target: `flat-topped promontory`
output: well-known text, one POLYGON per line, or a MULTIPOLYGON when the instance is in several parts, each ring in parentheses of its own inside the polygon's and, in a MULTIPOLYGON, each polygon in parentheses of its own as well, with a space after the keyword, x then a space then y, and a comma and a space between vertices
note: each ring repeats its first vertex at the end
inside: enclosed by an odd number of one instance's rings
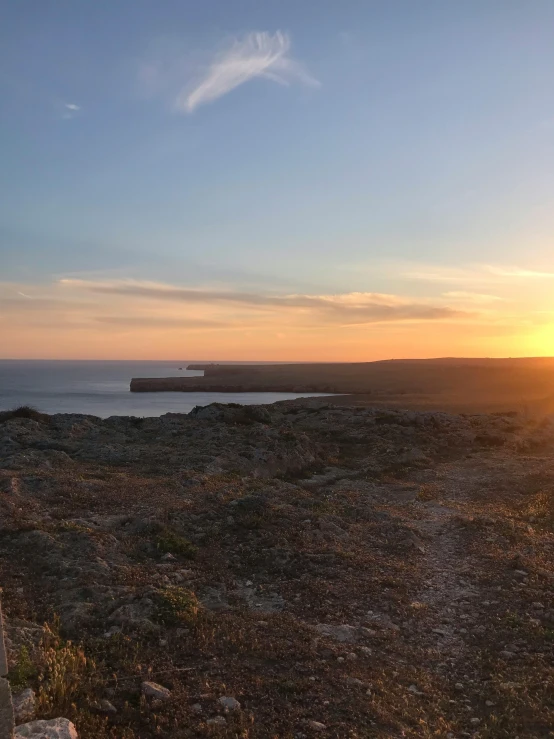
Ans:
POLYGON ((492 359, 455 359, 445 358, 428 360, 389 360, 363 363, 279 364, 248 365, 207 363, 188 364, 187 370, 203 370, 204 375, 195 377, 133 378, 130 387, 131 392, 218 392, 223 393, 268 392, 349 395, 340 402, 363 405, 387 404, 417 409, 446 407, 454 411, 461 409, 479 412, 514 410, 533 410, 535 406, 554 409, 554 358, 492 359))

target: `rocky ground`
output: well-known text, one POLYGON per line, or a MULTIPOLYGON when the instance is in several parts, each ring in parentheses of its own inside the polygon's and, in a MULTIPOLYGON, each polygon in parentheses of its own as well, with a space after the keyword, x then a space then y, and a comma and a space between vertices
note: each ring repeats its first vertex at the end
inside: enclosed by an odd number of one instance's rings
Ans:
POLYGON ((261 407, 209 406, 191 412, 147 419, 69 415, 0 418, 0 570, 12 685, 18 720, 69 718, 82 738, 223 737, 281 739, 395 737, 554 737, 554 424, 507 415, 467 416, 343 407, 305 399, 261 407))

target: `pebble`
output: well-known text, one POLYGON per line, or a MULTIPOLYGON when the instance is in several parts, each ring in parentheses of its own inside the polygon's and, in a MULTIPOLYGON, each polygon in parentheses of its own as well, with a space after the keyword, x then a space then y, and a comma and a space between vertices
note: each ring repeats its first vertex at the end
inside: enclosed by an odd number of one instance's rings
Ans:
POLYGON ((482 721, 477 717, 475 717, 470 719, 470 723, 473 725, 477 725, 482 721))
POLYGON ((157 700, 169 700, 171 696, 171 691, 167 688, 156 683, 148 681, 144 681, 141 686, 142 692, 145 696, 153 698, 157 700))
POLYGON ((218 701, 223 708, 227 711, 233 711, 240 710, 241 706, 240 702, 233 697, 225 696, 221 696, 218 701))
POLYGON ((113 715, 117 714, 117 709, 110 701, 106 699, 101 699, 95 706, 95 710, 100 713, 107 715, 113 715))
POLYGON ((346 679, 346 683, 353 686, 363 686, 363 681, 357 678, 348 676, 346 679))

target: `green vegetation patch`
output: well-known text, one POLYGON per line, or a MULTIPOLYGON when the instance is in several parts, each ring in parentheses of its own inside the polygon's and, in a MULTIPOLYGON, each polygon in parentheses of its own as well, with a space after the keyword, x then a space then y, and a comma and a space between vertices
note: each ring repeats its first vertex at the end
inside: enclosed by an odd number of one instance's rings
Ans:
POLYGON ((198 550, 197 547, 184 537, 167 528, 159 534, 156 541, 156 547, 159 552, 163 554, 169 553, 174 555, 178 555, 188 559, 195 559, 198 550))
POLYGON ((22 646, 19 651, 17 662, 8 673, 8 679, 13 692, 18 692, 28 687, 30 682, 36 675, 37 671, 31 660, 27 646, 22 646))
POLYGON ((170 586, 161 589, 156 593, 155 600, 157 608, 157 620, 166 625, 176 625, 186 623, 190 624, 196 622, 200 608, 199 602, 195 594, 191 591, 178 586, 170 586))

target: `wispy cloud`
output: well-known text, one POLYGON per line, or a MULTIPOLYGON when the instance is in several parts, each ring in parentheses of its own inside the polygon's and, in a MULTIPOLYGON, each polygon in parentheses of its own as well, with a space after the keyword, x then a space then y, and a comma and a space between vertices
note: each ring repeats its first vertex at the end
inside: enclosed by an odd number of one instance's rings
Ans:
POLYGON ((399 296, 376 293, 350 293, 334 295, 278 295, 207 289, 185 288, 157 284, 128 281, 101 283, 63 279, 60 284, 70 287, 84 289, 97 294, 114 295, 178 303, 215 305, 220 304, 229 304, 241 309, 283 314, 292 312, 300 322, 307 324, 357 325, 388 321, 437 320, 469 316, 469 312, 443 305, 413 301, 399 296))
POLYGON ((63 104, 63 111, 62 118, 66 120, 70 120, 76 117, 81 111, 81 107, 75 103, 67 102, 63 104))
POLYGON ((114 326, 127 327, 135 329, 142 326, 146 327, 163 328, 224 328, 232 326, 231 322, 217 321, 205 319, 195 319, 179 318, 167 316, 143 316, 99 316, 95 318, 96 322, 114 326))
POLYGON ((287 85, 294 81, 315 87, 320 86, 320 82, 312 76, 301 63, 290 57, 291 40, 287 34, 278 31, 272 35, 267 32, 253 32, 240 39, 234 39, 230 46, 216 55, 206 71, 196 83, 192 89, 188 86, 179 93, 176 102, 177 108, 189 113, 204 104, 212 102, 254 78, 265 78, 282 85, 287 85))
POLYGON ((480 304, 494 303, 499 301, 503 301, 503 298, 495 295, 459 290, 461 291, 450 291, 443 293, 444 298, 451 300, 480 304))
POLYGON ((405 270, 401 276, 411 279, 431 282, 473 285, 499 284, 516 281, 542 280, 554 279, 554 272, 546 270, 539 270, 522 268, 515 266, 478 264, 461 267, 435 266, 419 266, 413 269, 405 270))
POLYGON ((507 277, 527 279, 554 279, 554 272, 528 269, 524 269, 517 267, 502 267, 488 266, 487 268, 490 273, 502 277, 507 277))

